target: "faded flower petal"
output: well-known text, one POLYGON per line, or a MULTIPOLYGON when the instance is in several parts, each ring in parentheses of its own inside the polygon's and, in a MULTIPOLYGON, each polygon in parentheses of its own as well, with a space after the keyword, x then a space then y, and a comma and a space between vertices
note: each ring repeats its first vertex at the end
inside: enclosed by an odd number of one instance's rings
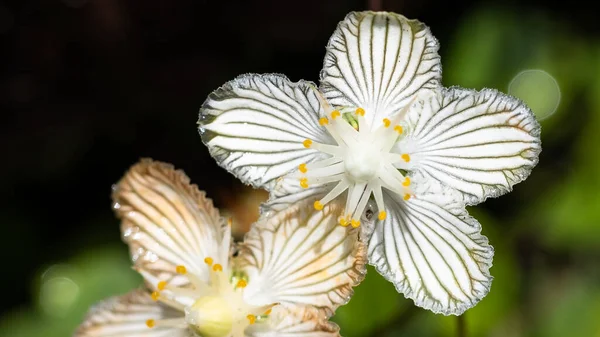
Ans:
POLYGON ((180 285, 188 282, 186 277, 176 274, 176 266, 183 266, 206 283, 209 279, 209 271, 204 259, 209 257, 226 268, 230 250, 230 229, 220 217, 217 209, 213 207, 212 201, 195 185, 191 185, 188 178, 182 171, 176 170, 170 165, 149 160, 143 160, 131 168, 117 185, 113 195, 114 209, 122 220, 121 227, 124 239, 129 245, 134 264, 151 283, 157 280, 166 281, 173 285, 180 285))
POLYGON ((328 321, 323 313, 312 307, 304 307, 286 308, 279 306, 274 308, 268 324, 257 325, 247 329, 246 334, 249 337, 340 337, 339 328, 336 324, 328 321))
POLYGON ((338 306, 347 303, 353 292, 352 288, 362 281, 365 272, 366 254, 366 247, 358 241, 358 232, 352 228, 338 226, 338 219, 342 214, 342 208, 335 202, 326 206, 320 211, 315 210, 312 203, 304 201, 268 217, 264 217, 256 223, 246 237, 240 248, 239 262, 250 281, 244 297, 251 303, 256 304, 280 303, 285 306, 310 305, 317 307, 330 316, 338 306))
POLYGON ((182 313, 176 311, 152 301, 149 294, 144 290, 139 289, 123 296, 113 297, 99 303, 92 307, 84 321, 72 337, 190 337, 194 336, 185 324, 180 327, 164 327, 149 329, 148 324, 149 320, 183 319, 182 313))

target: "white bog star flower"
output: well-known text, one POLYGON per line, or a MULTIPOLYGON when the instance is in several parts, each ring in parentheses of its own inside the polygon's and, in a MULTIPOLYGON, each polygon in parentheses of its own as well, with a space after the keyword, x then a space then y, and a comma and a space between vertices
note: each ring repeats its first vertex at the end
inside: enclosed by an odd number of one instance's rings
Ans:
POLYGON ((284 209, 298 200, 310 200, 318 211, 334 199, 346 200, 344 214, 337 220, 341 225, 357 227, 372 217, 362 231, 368 242, 369 262, 401 292, 420 306, 442 314, 460 314, 477 303, 489 290, 492 278, 489 273, 493 252, 478 223, 466 213, 465 206, 475 204, 510 191, 513 185, 525 179, 537 162, 540 150, 539 126, 530 110, 521 101, 494 90, 473 91, 456 87, 444 88, 441 84, 441 67, 437 42, 425 25, 397 14, 384 12, 355 12, 348 15, 338 26, 328 44, 319 88, 307 81, 291 82, 281 74, 242 75, 213 92, 200 109, 199 129, 203 140, 218 163, 246 183, 269 190, 272 196, 264 208, 267 214, 284 209))
POLYGON ((343 209, 334 203, 317 212, 310 203, 302 201, 255 223, 243 242, 236 246, 231 243, 230 225, 223 221, 209 199, 181 172, 164 163, 145 160, 131 168, 117 186, 114 193, 114 208, 122 220, 123 238, 129 245, 134 267, 143 276, 148 290, 142 289, 103 302, 92 308, 85 321, 75 333, 75 337, 136 337, 149 336, 190 337, 264 337, 313 336, 332 337, 339 336, 339 328, 328 320, 338 306, 346 303, 352 294, 352 288, 362 280, 365 271, 366 247, 358 241, 356 231, 338 226, 337 219, 343 209))

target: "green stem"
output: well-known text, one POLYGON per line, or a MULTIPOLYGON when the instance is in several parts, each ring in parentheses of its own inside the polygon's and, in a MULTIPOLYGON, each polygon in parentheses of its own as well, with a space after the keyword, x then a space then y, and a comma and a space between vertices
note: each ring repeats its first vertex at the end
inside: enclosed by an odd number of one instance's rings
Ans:
POLYGON ((465 315, 463 312, 463 314, 457 317, 457 337, 465 337, 467 336, 466 327, 465 315))

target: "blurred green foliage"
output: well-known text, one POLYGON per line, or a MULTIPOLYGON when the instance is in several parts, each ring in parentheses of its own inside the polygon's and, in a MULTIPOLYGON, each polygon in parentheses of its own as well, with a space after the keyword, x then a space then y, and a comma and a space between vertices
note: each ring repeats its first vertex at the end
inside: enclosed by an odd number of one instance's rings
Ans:
POLYGON ((3 317, 0 321, 0 337, 31 337, 35 336, 54 337, 60 337, 71 336, 74 330, 82 321, 89 307, 101 299, 128 292, 141 284, 141 277, 131 269, 131 265, 126 247, 97 247, 83 252, 65 263, 51 266, 39 272, 33 283, 34 297, 38 299, 34 306, 30 308, 24 308, 3 317))
MULTIPOLYGON (((523 70, 540 69, 551 75, 560 88, 560 105, 552 115, 546 103, 556 98, 552 86, 527 87, 537 85, 534 81, 515 91, 542 118, 543 149, 539 165, 531 177, 502 202, 490 201, 495 208, 511 207, 506 216, 479 206, 470 210, 479 221, 495 250, 492 273, 495 278, 490 294, 479 304, 464 315, 468 337, 485 336, 600 336, 600 273, 598 265, 600 258, 600 63, 600 42, 583 37, 566 23, 538 12, 514 11, 488 6, 468 14, 451 39, 442 45, 445 84, 474 88, 493 87, 507 93, 510 81, 523 70)), ((0 323, 0 336, 13 337, 40 336, 51 337, 68 336, 78 324, 89 306, 100 299, 126 292, 140 284, 140 279, 130 269, 125 248, 90 247, 87 251, 44 275, 40 274, 33 285, 40 301, 30 308, 24 308, 3 317, 0 323)), ((393 286, 370 268, 366 280, 357 288, 350 303, 339 309, 334 319, 342 328, 345 337, 375 336, 456 336, 458 318, 436 315, 413 306, 411 301, 396 293, 393 286)))

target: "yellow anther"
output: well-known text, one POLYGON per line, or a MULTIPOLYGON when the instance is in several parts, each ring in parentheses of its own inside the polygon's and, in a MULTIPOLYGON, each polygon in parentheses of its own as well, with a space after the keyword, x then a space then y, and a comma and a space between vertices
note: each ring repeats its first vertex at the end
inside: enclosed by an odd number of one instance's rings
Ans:
POLYGON ((389 119, 385 118, 383 119, 383 123, 386 128, 390 126, 391 122, 389 119))
POLYGON ((318 200, 314 202, 314 208, 317 210, 322 210, 324 207, 324 205, 318 200))
POLYGON ((250 314, 245 317, 248 319, 250 325, 252 325, 256 323, 256 319, 257 319, 255 315, 250 314))
POLYGON ((167 282, 165 281, 159 281, 157 285, 157 289, 161 291, 165 289, 167 284, 167 282))
POLYGON ((185 266, 181 265, 180 265, 176 267, 176 272, 180 274, 182 274, 182 275, 187 273, 187 270, 185 266))
POLYGON ((301 178, 300 181, 300 186, 303 188, 308 188, 308 183, 307 178, 301 178))
POLYGON ((151 297, 153 301, 158 301, 160 296, 159 292, 155 291, 156 292, 152 292, 151 297))
POLYGON ((358 220, 352 219, 351 222, 351 226, 354 228, 358 228, 360 225, 360 221, 358 220))
POLYGON ((338 110, 334 110, 331 114, 332 119, 334 119, 340 116, 341 115, 339 111, 338 110))
POLYGON ((272 309, 269 309, 265 311, 264 315, 270 315, 272 311, 272 309))
POLYGON ((238 281, 236 285, 237 288, 245 288, 247 285, 247 281, 246 281, 242 279, 238 281))
POLYGON ((227 220, 227 222, 228 226, 230 226, 231 228, 233 221, 231 217, 230 216, 227 220))
POLYGON ((312 141, 313 140, 307 139, 303 141, 303 144, 305 148, 310 148, 311 144, 312 146, 312 141))
POLYGON ((409 177, 405 177, 405 178, 402 184, 403 186, 408 187, 410 185, 411 181, 409 177))
POLYGON ((409 200, 411 197, 411 195, 409 194, 405 194, 403 198, 405 200, 409 200))
POLYGON ((204 260, 205 263, 210 266, 212 265, 214 261, 213 260, 211 257, 206 257, 204 260))
POLYGON ((148 328, 152 328, 155 327, 155 320, 153 319, 148 319, 146 322, 146 324, 148 328))
POLYGON ((323 117, 319 119, 319 123, 321 126, 325 125, 329 123, 328 118, 324 117, 323 117))
POLYGON ((380 211, 378 217, 379 220, 383 220, 387 217, 387 213, 384 211, 380 211))
POLYGON ((410 155, 406 154, 402 154, 401 157, 405 162, 409 162, 410 160, 410 155))
POLYGON ((213 267, 213 271, 217 272, 219 271, 223 271, 222 265, 220 264, 215 264, 213 267))
POLYGON ((348 222, 345 218, 341 217, 339 220, 339 224, 344 227, 348 226, 349 223, 348 222))
POLYGON ((362 108, 357 108, 356 110, 356 114, 362 116, 364 116, 365 112, 366 111, 362 108))
POLYGON ((398 125, 397 124, 394 128, 394 131, 399 132, 397 133, 401 134, 403 133, 403 129, 402 126, 398 125))
POLYGON ((307 172, 307 169, 306 164, 302 163, 304 164, 300 164, 298 168, 300 172, 305 173, 307 172))

